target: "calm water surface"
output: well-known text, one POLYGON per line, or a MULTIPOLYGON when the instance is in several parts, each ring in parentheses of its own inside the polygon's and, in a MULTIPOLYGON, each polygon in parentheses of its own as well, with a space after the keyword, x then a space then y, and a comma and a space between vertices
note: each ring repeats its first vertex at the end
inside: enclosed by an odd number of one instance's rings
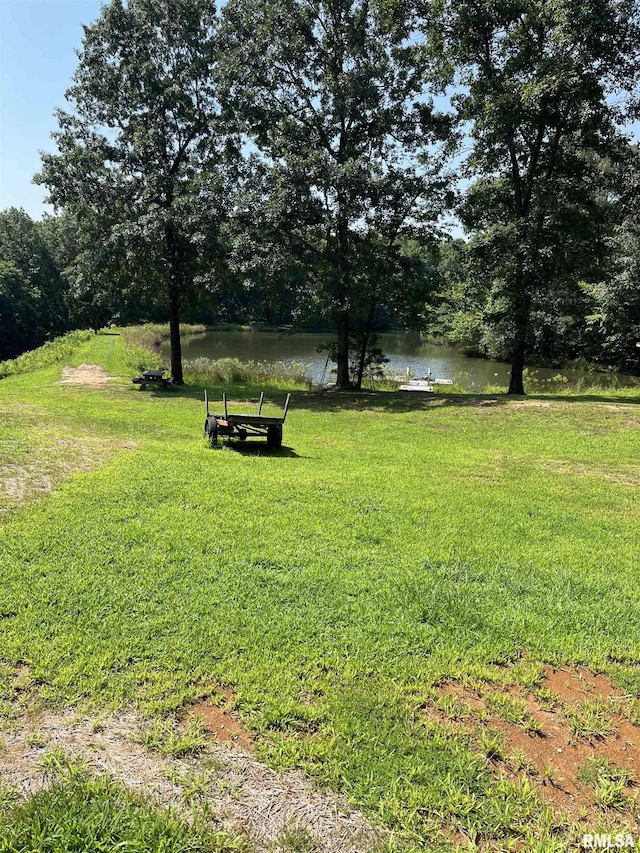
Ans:
MULTIPOLYGON (((326 362, 326 353, 317 353, 318 346, 332 337, 328 334, 300 332, 285 333, 248 331, 214 331, 183 340, 183 358, 188 359, 203 357, 211 359, 232 357, 244 361, 274 362, 279 361, 303 363, 315 384, 321 381, 326 362)), ((409 370, 417 377, 426 376, 430 371, 435 377, 453 380, 468 390, 479 391, 490 385, 508 386, 510 367, 506 364, 489 360, 466 358, 453 347, 425 342, 418 333, 385 333, 379 336, 379 344, 390 360, 386 367, 388 372, 403 375, 409 370)), ((536 368, 535 373, 541 380, 563 374, 572 382, 584 377, 596 384, 605 384, 607 377, 602 374, 589 374, 574 370, 561 371, 557 369, 536 368)), ((332 381, 328 374, 327 381, 332 381)))

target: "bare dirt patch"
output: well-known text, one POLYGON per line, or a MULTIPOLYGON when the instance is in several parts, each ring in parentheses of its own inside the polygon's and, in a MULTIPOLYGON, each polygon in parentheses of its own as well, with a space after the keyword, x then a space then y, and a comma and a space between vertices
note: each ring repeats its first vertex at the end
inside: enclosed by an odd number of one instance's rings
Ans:
POLYGON ((615 813, 620 819, 634 820, 633 798, 640 780, 640 727, 632 723, 625 712, 633 698, 624 696, 605 675, 595 675, 584 668, 554 669, 546 666, 542 683, 536 689, 526 690, 517 683, 503 689, 487 683, 471 689, 454 681, 443 685, 438 690, 443 700, 435 713, 442 719, 458 721, 456 725, 499 732, 505 742, 502 760, 493 762, 496 770, 517 780, 524 769, 530 773, 544 800, 556 810, 576 818, 590 817, 595 820, 606 806, 598 797, 595 787, 585 779, 585 771, 597 761, 602 766, 621 770, 628 779, 615 813), (522 709, 522 719, 515 721, 500 711, 500 698, 506 695, 522 709))
MULTIPOLYGON (((77 718, 71 710, 60 714, 45 711, 21 716, 9 722, 0 733, 0 784, 13 785, 24 797, 47 785, 42 766, 43 755, 55 749, 62 749, 69 758, 85 760, 96 773, 103 771, 162 806, 175 806, 187 817, 194 803, 206 803, 215 823, 231 832, 246 835, 255 853, 280 850, 280 842, 291 829, 304 830, 317 853, 367 853, 375 848, 381 836, 360 811, 352 809, 341 795, 313 790, 308 780, 299 772, 278 773, 261 762, 235 742, 211 743, 197 756, 179 759, 159 756, 135 742, 145 724, 132 713, 121 714, 97 721, 77 718)), ((225 714, 225 727, 231 724, 225 714)))
POLYGON ((67 366, 63 368, 60 384, 65 384, 82 385, 94 388, 100 388, 106 386, 113 377, 109 376, 104 369, 96 365, 90 365, 84 363, 75 368, 67 366))
MULTIPOLYGON (((226 743, 231 742, 237 744, 246 750, 251 750, 252 740, 251 734, 239 721, 235 714, 216 705, 213 701, 208 699, 197 703, 190 709, 188 717, 198 717, 203 723, 204 731, 218 743, 226 743)), ((224 687, 223 693, 226 708, 233 704, 233 692, 224 687)))

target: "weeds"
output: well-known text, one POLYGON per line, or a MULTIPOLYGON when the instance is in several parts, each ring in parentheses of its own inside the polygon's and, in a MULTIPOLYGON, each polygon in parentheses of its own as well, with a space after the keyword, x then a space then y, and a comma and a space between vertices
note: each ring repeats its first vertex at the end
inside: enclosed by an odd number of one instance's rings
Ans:
MULTIPOLYGON (((161 344, 170 339, 170 327, 166 324, 148 324, 124 327, 120 332, 125 348, 148 350, 157 353, 161 344)), ((181 324, 180 333, 182 338, 187 338, 206 333, 206 327, 200 324, 196 325, 181 324)))
POLYGON ((321 849, 311 833, 304 827, 291 826, 284 831, 274 842, 272 847, 273 853, 315 853, 321 849))
POLYGON ((173 811, 160 809, 149 804, 106 775, 92 776, 83 767, 80 773, 71 762, 60 762, 52 770, 52 780, 48 788, 39 791, 25 800, 17 800, 12 791, 0 790, 0 847, 4 853, 22 853, 33 850, 60 853, 76 850, 98 851, 125 850, 129 853, 148 853, 152 850, 172 853, 249 853, 246 840, 210 828, 204 820, 185 821, 173 811))
POLYGON ((541 729, 540 725, 535 719, 526 709, 526 705, 523 699, 515 698, 505 693, 499 693, 495 694, 490 694, 485 697, 485 701, 488 711, 506 721, 520 726, 527 732, 531 734, 539 733, 541 729))
POLYGON ((500 733, 487 730, 481 731, 481 744, 483 753, 489 761, 503 761, 505 758, 505 745, 503 736, 500 733))
POLYGON ((630 769, 626 767, 617 765, 606 758, 600 758, 594 757, 589 759, 585 765, 580 769, 579 778, 587 784, 595 785, 599 781, 606 780, 617 784, 628 785, 634 781, 633 775, 630 769))
POLYGON ((294 362, 243 362, 234 358, 211 360, 204 358, 184 362, 185 375, 191 383, 200 385, 251 386, 286 388, 302 388, 311 389, 311 379, 308 374, 308 365, 294 362))
POLYGON ((186 726, 179 726, 169 721, 154 721, 150 729, 140 733, 137 741, 147 748, 166 756, 177 758, 195 754, 199 752, 205 747, 207 742, 201 720, 194 718, 188 722, 186 726))
POLYGON ((600 698, 593 701, 586 702, 576 709, 567 705, 564 709, 564 715, 573 734, 587 740, 600 739, 609 733, 612 727, 609 708, 600 698))
POLYGON ((623 782, 600 778, 594 783, 594 794, 596 803, 602 807, 617 810, 624 810, 628 803, 627 799, 624 795, 625 785, 623 782))
POLYGON ((629 801, 625 794, 626 788, 634 783, 633 775, 629 769, 615 764, 606 758, 593 757, 580 769, 579 779, 593 789, 595 801, 600 807, 615 810, 625 810, 629 805, 629 801))

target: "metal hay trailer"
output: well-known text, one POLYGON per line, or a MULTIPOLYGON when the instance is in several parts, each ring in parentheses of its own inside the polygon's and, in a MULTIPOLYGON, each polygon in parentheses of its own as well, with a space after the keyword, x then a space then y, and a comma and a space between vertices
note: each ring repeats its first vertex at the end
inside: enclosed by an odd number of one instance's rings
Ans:
POLYGON ((204 432, 212 447, 217 446, 218 436, 236 436, 241 442, 252 436, 266 437, 268 448, 279 448, 282 444, 283 425, 285 421, 289 405, 291 395, 287 394, 282 417, 268 417, 261 414, 265 392, 261 392, 257 414, 237 414, 228 412, 226 392, 223 396, 223 414, 210 414, 207 392, 205 390, 204 397, 206 408, 206 416, 204 432))

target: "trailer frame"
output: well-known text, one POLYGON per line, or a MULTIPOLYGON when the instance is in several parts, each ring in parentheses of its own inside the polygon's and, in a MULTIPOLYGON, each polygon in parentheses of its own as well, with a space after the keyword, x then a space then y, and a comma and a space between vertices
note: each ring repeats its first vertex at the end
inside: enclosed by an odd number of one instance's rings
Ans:
POLYGON ((204 398, 206 410, 206 416, 204 428, 204 434, 211 447, 216 447, 218 443, 218 437, 238 438, 241 442, 245 441, 250 437, 266 438, 268 449, 275 449, 281 447, 282 443, 283 427, 288 411, 291 395, 287 394, 281 417, 262 416, 262 409, 265 393, 261 391, 257 414, 239 413, 229 413, 226 393, 223 393, 223 412, 219 414, 210 413, 208 395, 205 389, 204 398))

